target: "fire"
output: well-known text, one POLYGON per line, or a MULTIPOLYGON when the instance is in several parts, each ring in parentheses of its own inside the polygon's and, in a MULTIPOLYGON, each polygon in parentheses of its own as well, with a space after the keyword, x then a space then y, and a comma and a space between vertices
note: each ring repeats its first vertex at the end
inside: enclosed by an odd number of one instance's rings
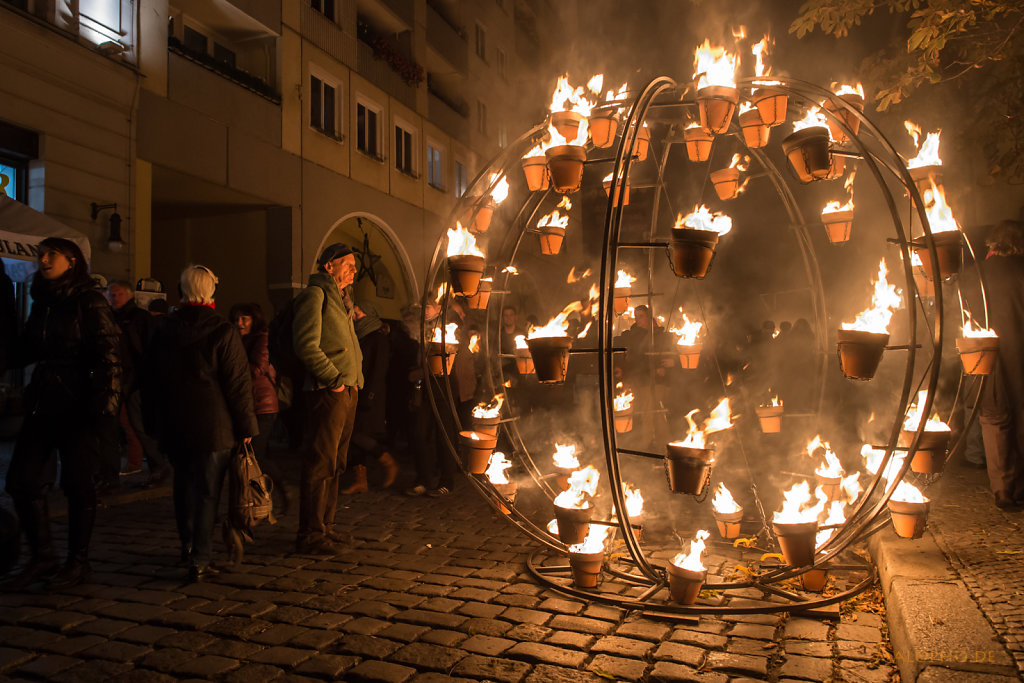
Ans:
POLYGON ((558 534, 558 526, 557 519, 553 519, 549 521, 546 528, 550 534, 557 536, 558 534))
POLYGON ((679 214, 673 229, 689 228, 716 232, 721 236, 727 234, 732 228, 732 218, 722 213, 712 213, 704 204, 696 207, 691 213, 685 216, 679 214))
POLYGON ((568 552, 575 554, 587 554, 602 553, 604 550, 604 544, 606 537, 610 530, 608 526, 592 524, 589 528, 588 534, 583 543, 569 546, 568 552))
POLYGON ((750 157, 736 153, 732 157, 729 168, 737 168, 740 172, 746 171, 749 167, 750 157))
POLYGON ((572 267, 566 281, 568 284, 572 284, 588 277, 591 275, 591 271, 588 267, 583 273, 579 274, 576 273, 575 267, 572 267))
POLYGON ((599 96, 603 87, 604 73, 600 74, 597 74, 591 77, 586 86, 589 91, 597 96, 599 96))
POLYGON ((860 313, 853 323, 842 323, 842 330, 856 330, 880 333, 887 333, 889 324, 895 310, 901 303, 901 293, 895 286, 888 283, 886 278, 887 270, 884 259, 882 259, 879 266, 878 278, 874 285, 874 290, 872 300, 872 307, 860 313))
POLYGON ((563 208, 567 211, 572 210, 572 204, 570 200, 568 195, 563 195, 561 200, 556 208, 563 208))
MULTIPOLYGON (((783 407, 783 402, 777 394, 768 401, 762 404, 761 407, 783 407)), ((771 391, 769 388, 769 394, 771 391)))
POLYGON ((910 121, 905 121, 904 124, 913 141, 914 147, 918 150, 918 154, 907 162, 907 168, 914 168, 928 166, 939 166, 943 164, 939 154, 940 136, 941 130, 928 133, 923 144, 919 145, 920 136, 922 132, 920 127, 910 121))
POLYGON ((580 86, 574 89, 568 81, 568 74, 558 77, 555 89, 553 93, 550 108, 550 112, 567 111, 573 111, 589 118, 594 102, 585 97, 584 87, 580 86))
POLYGON ((824 461, 815 469, 815 474, 821 477, 832 479, 841 478, 844 473, 843 467, 835 454, 831 449, 828 443, 824 444, 825 450, 824 461))
POLYGON ((478 334, 471 335, 468 345, 468 348, 471 353, 479 353, 480 349, 479 345, 480 335, 478 334))
POLYGON ((537 228, 552 227, 565 229, 567 227, 569 220, 569 216, 567 215, 561 216, 557 208, 549 214, 542 217, 537 224, 537 228))
POLYGON ((965 313, 966 319, 962 331, 963 338, 995 338, 998 336, 994 330, 980 327, 975 325, 969 313, 965 313))
MULTIPOLYGON (((841 501, 833 501, 828 508, 828 513, 823 523, 826 526, 841 524, 845 522, 846 518, 844 510, 845 504, 841 501)), ((825 544, 836 532, 837 528, 821 529, 816 535, 815 542, 815 547, 819 548, 825 544)))
POLYGON ((472 414, 473 418, 493 418, 498 417, 501 408, 505 399, 504 394, 496 394, 490 403, 481 403, 474 407, 472 414))
POLYGON ((498 180, 498 174, 491 173, 490 184, 493 187, 490 194, 493 201, 497 204, 501 204, 507 197, 509 193, 509 184, 506 177, 502 176, 498 180))
POLYGON ((946 201, 944 188, 935 184, 934 178, 929 178, 930 188, 924 190, 923 195, 924 204, 930 228, 932 233, 948 232, 958 230, 958 225, 950 207, 946 201))
MULTIPOLYGON (((824 127, 828 130, 828 119, 818 106, 811 106, 804 118, 794 122, 794 132, 813 127, 824 127)), ((831 138, 831 133, 827 133, 831 138)))
POLYGON ((853 185, 856 173, 856 168, 849 175, 844 183, 844 188, 848 193, 849 197, 845 205, 840 205, 839 201, 829 201, 821 212, 823 215, 843 211, 850 211, 854 209, 853 194, 853 185))
POLYGON ((582 509, 589 508, 591 504, 588 498, 596 493, 600 475, 594 466, 589 466, 572 472, 569 476, 569 489, 560 493, 553 501, 556 506, 568 509, 582 509))
POLYGON ((625 500, 625 506, 628 516, 632 518, 640 517, 643 513, 644 500, 640 490, 637 488, 631 488, 629 484, 623 482, 622 487, 625 500))
POLYGON ((618 91, 608 90, 605 96, 605 102, 608 103, 620 102, 625 100, 627 96, 627 83, 624 82, 618 91))
MULTIPOLYGON (((885 450, 874 448, 868 444, 863 444, 861 451, 861 455, 864 459, 864 466, 867 471, 872 474, 877 474, 885 454, 885 450)), ((895 451, 881 477, 887 482, 887 489, 890 485, 889 483, 899 472, 903 466, 906 455, 905 451, 895 451)))
POLYGON ((694 539, 690 543, 689 553, 678 553, 672 560, 672 564, 682 569, 697 572, 704 572, 706 569, 702 562, 702 555, 706 548, 705 540, 710 537, 710 533, 706 530, 699 530, 696 534, 694 539))
POLYGON ((546 147, 545 143, 541 142, 531 149, 524 155, 523 159, 535 157, 543 157, 546 147))
POLYGON ((862 99, 866 98, 862 83, 858 82, 855 87, 847 84, 842 84, 839 88, 834 90, 834 94, 838 96, 847 95, 857 95, 862 99))
POLYGON ((586 337, 593 323, 592 319, 591 321, 588 321, 583 330, 576 335, 577 339, 582 339, 586 337))
POLYGON ((719 483, 712 500, 712 505, 715 512, 721 514, 733 514, 742 510, 742 508, 735 500, 732 494, 723 483, 719 483))
POLYGON ((689 448, 702 449, 706 448, 706 436, 732 427, 730 407, 728 398, 723 398, 711 412, 708 419, 704 424, 703 429, 699 429, 692 417, 699 409, 692 410, 685 416, 689 426, 686 439, 682 441, 671 442, 671 445, 689 448))
POLYGON ((484 253, 477 247, 475 236, 467 230, 457 220, 455 228, 447 230, 448 242, 446 255, 449 257, 459 255, 474 255, 483 257, 484 253))
POLYGON ((751 52, 755 58, 755 77, 762 77, 769 76, 771 72, 771 67, 764 64, 764 56, 767 54, 769 45, 774 43, 766 33, 762 40, 751 46, 751 52))
POLYGON ((575 444, 562 445, 556 443, 555 447, 556 451, 553 457, 553 461, 556 467, 563 469, 575 469, 579 468, 580 464, 576 454, 576 448, 575 444))
POLYGON ((568 317, 571 313, 579 311, 583 309, 583 305, 579 302, 572 302, 561 312, 545 325, 541 327, 532 326, 528 332, 527 339, 558 337, 567 337, 568 317))
POLYGON ((841 490, 846 494, 847 504, 852 504, 856 501, 863 489, 859 481, 860 471, 853 474, 842 478, 840 484, 841 490))
POLYGON ((526 343, 526 339, 525 335, 516 335, 515 338, 516 350, 528 350, 529 347, 526 343))
POLYGON ((585 118, 580 122, 576 137, 572 141, 568 140, 557 131, 553 125, 549 124, 548 128, 549 140, 545 145, 544 150, 555 146, 568 145, 581 146, 585 145, 589 134, 589 128, 588 119, 585 118))
POLYGON ((694 79, 698 81, 697 90, 710 86, 736 87, 735 74, 737 63, 737 56, 727 51, 724 47, 718 46, 712 47, 709 40, 705 39, 704 43, 696 49, 694 79))
POLYGON ((921 491, 916 487, 908 482, 900 481, 897 485, 895 490, 890 498, 892 501, 912 503, 926 503, 930 500, 923 495, 921 491))
POLYGON ((685 313, 680 309, 682 316, 682 323, 680 327, 669 329, 669 332, 679 337, 677 345, 682 346, 694 346, 697 342, 697 337, 704 324, 699 321, 691 321, 685 313))
POLYGON ((623 270, 617 270, 617 277, 615 283, 615 288, 630 288, 632 284, 637 279, 623 270))
POLYGON ((634 396, 632 392, 626 393, 621 382, 616 385, 616 390, 622 390, 622 393, 620 393, 613 398, 614 410, 618 412, 629 410, 631 406, 634 396))
POLYGON ((442 331, 440 327, 435 327, 433 333, 432 342, 456 345, 460 343, 456 333, 458 328, 458 324, 453 322, 446 325, 442 340, 442 331))
POLYGON ((741 25, 738 29, 732 28, 731 32, 735 42, 739 43, 738 42, 746 38, 746 29, 744 25, 741 25))
POLYGON ((485 473, 491 483, 497 485, 509 484, 510 482, 505 471, 512 466, 512 462, 508 460, 502 452, 496 451, 490 456, 489 464, 485 473))
POLYGON ((500 272, 514 275, 519 275, 518 270, 516 267, 509 265, 500 272))
POLYGON ((820 486, 816 495, 817 504, 809 505, 812 499, 810 487, 807 481, 801 481, 791 487, 788 491, 784 492, 784 502, 781 510, 774 512, 773 519, 774 523, 799 523, 816 522, 818 517, 825 508, 827 498, 820 491, 820 486))
POLYGON ((755 109, 755 105, 747 101, 740 101, 739 106, 738 113, 741 114, 755 109))
MULTIPOLYGON (((909 431, 916 432, 920 425, 921 417, 921 413, 920 406, 923 406, 927 398, 928 393, 925 388, 919 392, 917 399, 910 407, 907 412, 903 427, 903 431, 909 431)), ((950 427, 942 421, 937 412, 925 423, 925 432, 944 432, 951 431, 950 427)))

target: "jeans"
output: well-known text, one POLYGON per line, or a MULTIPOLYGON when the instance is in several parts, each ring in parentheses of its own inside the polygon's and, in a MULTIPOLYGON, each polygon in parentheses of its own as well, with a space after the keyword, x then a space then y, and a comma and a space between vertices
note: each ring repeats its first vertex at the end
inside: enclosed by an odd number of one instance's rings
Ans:
POLYGON ((173 490, 176 521, 179 535, 183 550, 190 551, 191 563, 201 569, 209 565, 212 555, 213 528, 225 475, 234 449, 226 449, 212 452, 179 454, 174 457, 174 481, 173 490))

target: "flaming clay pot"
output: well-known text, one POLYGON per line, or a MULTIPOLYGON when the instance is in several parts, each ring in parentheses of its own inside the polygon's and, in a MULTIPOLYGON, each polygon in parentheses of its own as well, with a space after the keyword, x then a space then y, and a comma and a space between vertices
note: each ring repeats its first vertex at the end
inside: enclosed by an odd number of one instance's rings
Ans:
POLYGON ((538 381, 544 383, 559 383, 565 380, 572 341, 571 337, 541 337, 527 340, 528 347, 533 361, 538 381))
POLYGON ((696 95, 701 126, 706 130, 715 134, 725 133, 728 129, 739 100, 738 88, 727 86, 717 86, 713 85, 698 89, 696 95))
POLYGON ((593 588, 598 585, 604 558, 604 552, 592 553, 584 553, 568 552, 569 562, 574 585, 581 588, 593 588))
POLYGON ((558 133, 568 141, 574 140, 577 136, 579 127, 584 118, 582 114, 572 111, 560 111, 558 112, 552 112, 550 116, 550 123, 558 132, 558 133))
POLYGON ((693 605, 698 598, 707 576, 707 570, 698 572, 679 567, 673 563, 669 563, 667 569, 670 597, 676 603, 684 605, 693 605))
POLYGON ((699 127, 684 129, 684 138, 688 159, 693 162, 705 162, 709 159, 714 139, 714 135, 699 127))
MULTIPOLYGON (((945 280, 960 272, 962 263, 962 233, 958 230, 932 233, 939 267, 939 279, 945 280)), ((921 259, 926 279, 934 280, 933 266, 928 251, 927 244, 924 238, 920 238, 912 243, 912 247, 921 259)))
POLYGON ((732 513, 722 513, 714 512, 713 514, 716 521, 719 533, 722 538, 728 540, 734 540, 740 536, 743 513, 742 509, 732 513))
POLYGON ((485 262, 485 257, 471 254, 462 254, 447 257, 448 266, 453 293, 470 297, 477 293, 483 273, 485 262))
POLYGON ((829 151, 829 142, 828 129, 820 126, 813 126, 795 132, 784 139, 781 144, 784 152, 791 166, 801 182, 806 183, 824 178, 828 176, 832 168, 831 155, 829 151))
POLYGON ((470 218, 469 225, 471 230, 478 233, 485 233, 488 229, 492 219, 495 205, 489 201, 484 201, 477 204, 470 209, 467 217, 470 218))
POLYGON ((908 169, 911 177, 914 180, 919 192, 923 192, 927 189, 931 189, 931 183, 934 182, 936 186, 941 186, 943 177, 943 167, 940 165, 928 165, 908 169))
POLYGON ((997 337, 970 337, 966 338, 958 338, 955 345, 959 351, 965 374, 972 375, 987 375, 991 373, 998 355, 999 341, 997 337))
POLYGON ((831 212, 827 213, 823 212, 821 216, 829 242, 833 244, 845 242, 849 240, 852 228, 853 209, 831 212))
POLYGON ((560 491, 565 491, 569 489, 569 478, 576 469, 572 468, 556 467, 556 483, 560 491))
MULTIPOLYGON (((514 503, 517 492, 517 484, 513 481, 511 481, 507 484, 491 484, 496 492, 511 503, 514 503)), ((503 514, 507 515, 511 513, 509 509, 505 504, 500 504, 500 508, 503 514)))
POLYGON ((529 190, 534 191, 547 190, 549 183, 547 158, 544 156, 534 156, 522 159, 522 165, 527 184, 529 190))
POLYGON ((555 255, 559 253, 564 239, 565 232, 565 228, 549 225, 540 228, 540 235, 539 233, 541 255, 555 255))
POLYGON ((792 567, 801 567, 813 564, 815 540, 818 528, 817 520, 812 522, 790 523, 782 523, 774 522, 773 527, 778 539, 786 563, 792 567))
POLYGON ((842 177, 845 172, 845 161, 844 157, 832 154, 830 160, 830 166, 828 174, 825 177, 825 179, 836 179, 842 177))
POLYGON ((822 107, 825 111, 832 113, 835 117, 828 117, 828 124, 833 140, 837 142, 844 142, 849 140, 851 134, 855 136, 859 131, 860 119, 836 101, 843 100, 862 112, 864 108, 864 99, 858 95, 852 94, 834 95, 823 102, 822 107), (842 121, 846 126, 841 126, 837 119, 842 121), (850 134, 846 133, 848 127, 850 134))
POLYGON ((888 333, 879 333, 857 330, 846 330, 840 329, 838 333, 838 348, 842 371, 845 377, 853 379, 868 380, 872 379, 877 369, 889 338, 888 333))
POLYGON ((739 188, 739 170, 736 168, 723 168, 710 173, 710 179, 720 200, 727 200, 735 197, 739 188))
POLYGON ((633 412, 632 408, 621 411, 614 411, 614 425, 616 433, 627 433, 633 430, 633 412))
POLYGON ((679 354, 681 369, 696 369, 699 364, 700 355, 702 350, 702 343, 698 343, 693 345, 677 345, 677 350, 679 354))
POLYGON ((586 151, 584 147, 575 145, 562 145, 549 148, 545 153, 552 188, 558 193, 571 193, 579 190, 583 174, 586 151))
POLYGON ((787 115, 788 96, 780 91, 770 88, 761 88, 754 92, 753 103, 757 108, 764 124, 770 126, 775 126, 785 122, 787 115))
MULTIPOLYGON (((947 453, 947 447, 952 434, 951 431, 924 431, 921 436, 920 442, 911 462, 911 471, 924 474, 939 473, 944 470, 947 453)), ((914 437, 915 432, 903 430, 899 434, 898 447, 903 448, 908 448, 914 437)))
POLYGON ((460 431, 459 436, 459 443, 467 471, 473 474, 482 474, 486 472, 489 461, 496 445, 497 437, 493 435, 470 431, 460 431), (475 435, 477 439, 472 438, 475 435))
POLYGON ((826 587, 828 576, 828 570, 824 569, 811 569, 800 575, 801 582, 805 590, 812 592, 820 592, 826 587))
POLYGON ((481 310, 486 309, 493 286, 493 282, 489 280, 481 280, 478 284, 477 293, 467 298, 467 305, 470 310, 481 310))
POLYGON ((829 502, 837 500, 841 490, 841 477, 828 477, 815 473, 816 484, 821 487, 823 492, 827 497, 829 502))
POLYGON ((531 355, 529 349, 517 349, 515 351, 517 370, 520 375, 529 375, 535 373, 535 366, 531 355))
POLYGON ((756 108, 739 113, 739 120, 745 144, 750 148, 760 148, 766 146, 769 140, 770 131, 770 127, 762 122, 760 111, 756 108))
POLYGON ((608 148, 613 144, 618 130, 618 121, 617 106, 611 107, 594 108, 589 119, 589 130, 592 142, 596 148, 608 148))
MULTIPOLYGON (((623 189, 622 205, 625 206, 629 205, 630 184, 627 180, 623 189)), ((606 195, 610 195, 612 191, 612 184, 611 180, 605 180, 603 183, 606 195)), ((613 206, 618 207, 619 205, 619 189, 615 188, 613 200, 613 206)))
POLYGON ((637 134, 635 149, 635 153, 638 161, 644 161, 647 157, 649 151, 650 135, 649 129, 645 126, 641 126, 637 134))
POLYGON ((896 501, 890 499, 887 504, 891 517, 895 533, 902 538, 917 539, 922 537, 926 527, 927 517, 930 507, 929 502, 912 502, 896 501))
POLYGON ((670 443, 666 447, 666 468, 670 489, 675 493, 684 493, 694 495, 699 495, 709 480, 714 457, 714 451, 709 449, 699 449, 675 445, 670 443))
POLYGON ((671 240, 673 272, 677 277, 703 279, 706 275, 713 259, 719 236, 718 232, 685 228, 673 228, 671 240))
POLYGON ((500 416, 497 415, 493 417, 473 417, 473 430, 480 434, 487 434, 493 436, 497 436, 498 426, 501 420, 500 416))
POLYGON ((457 346, 453 344, 447 344, 436 342, 429 342, 427 345, 427 358, 428 366, 432 374, 436 376, 450 374, 454 363, 457 350, 457 346))
POLYGON ((762 406, 755 409, 759 420, 760 426, 762 433, 777 433, 781 432, 782 417, 784 410, 784 406, 762 406))
POLYGON ((590 506, 580 509, 560 507, 556 505, 554 508, 555 516, 558 526, 559 539, 566 545, 574 545, 583 543, 589 531, 590 523, 593 517, 594 508, 590 506))
POLYGON ((613 309, 616 314, 623 314, 628 310, 631 291, 631 287, 615 287, 614 290, 613 305, 613 309))

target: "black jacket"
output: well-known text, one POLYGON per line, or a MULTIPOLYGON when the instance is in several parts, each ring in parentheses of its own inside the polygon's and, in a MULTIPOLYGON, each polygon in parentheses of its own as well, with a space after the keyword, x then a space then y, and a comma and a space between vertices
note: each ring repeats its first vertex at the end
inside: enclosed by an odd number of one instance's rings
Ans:
POLYGON ((114 317, 122 333, 122 359, 124 371, 124 390, 127 395, 137 388, 137 370, 141 365, 144 352, 151 339, 154 326, 154 318, 149 312, 138 307, 134 301, 130 300, 120 308, 114 311, 114 317))
POLYGON ((37 274, 30 289, 34 305, 16 346, 14 365, 21 366, 36 364, 30 383, 25 392, 25 409, 28 414, 89 417, 116 416, 120 407, 122 370, 119 354, 119 331, 108 303, 95 282, 91 278, 74 282, 62 278, 51 283, 37 274))
POLYGON ((146 428, 156 435, 162 448, 171 453, 201 454, 233 447, 243 439, 258 434, 248 360, 238 329, 206 306, 186 305, 161 318, 144 359, 143 399, 146 428))

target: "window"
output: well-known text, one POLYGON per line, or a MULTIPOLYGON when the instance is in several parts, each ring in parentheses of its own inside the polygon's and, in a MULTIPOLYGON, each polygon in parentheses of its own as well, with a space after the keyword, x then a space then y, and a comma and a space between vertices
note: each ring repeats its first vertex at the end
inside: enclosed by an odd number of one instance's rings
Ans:
POLYGON ((206 54, 208 51, 208 40, 206 36, 198 31, 186 25, 184 28, 183 38, 183 42, 186 49, 197 53, 206 54))
POLYGON ((311 0, 311 5, 313 9, 322 14, 329 20, 334 21, 335 19, 335 4, 334 0, 311 0))
POLYGON ((467 170, 464 164, 456 160, 455 165, 455 193, 456 197, 460 197, 465 194, 467 187, 467 170))
POLYGON ((340 137, 339 113, 340 109, 337 100, 338 89, 336 85, 328 82, 318 76, 310 74, 310 126, 332 137, 340 137))
POLYGON ((218 42, 214 42, 213 57, 217 60, 233 68, 236 68, 236 56, 235 52, 229 49, 218 42))
POLYGON ((24 203, 27 203, 26 190, 26 168, 25 163, 0 156, 0 194, 24 203))
POLYGON ((379 147, 379 110, 361 102, 357 106, 357 148, 364 153, 378 159, 382 158, 379 147))
POLYGON ((495 52, 496 58, 496 69, 499 77, 507 81, 506 68, 506 56, 504 51, 499 48, 497 48, 495 52))
POLYGON ((477 101, 477 131, 482 134, 487 134, 487 106, 481 101, 477 101))
POLYGON ((122 42, 125 37, 122 32, 122 5, 121 0, 79 0, 78 4, 79 24, 80 33, 88 40, 97 45, 107 42, 122 42))
POLYGON ((475 27, 475 54, 481 59, 486 62, 486 29, 481 24, 477 23, 475 27))
POLYGON ((427 169, 428 183, 434 188, 443 190, 444 188, 442 165, 442 158, 440 149, 432 144, 429 144, 427 148, 427 169))
POLYGON ((396 168, 404 173, 411 175, 415 175, 414 160, 414 153, 413 134, 405 127, 401 124, 395 124, 395 139, 394 156, 396 168))

